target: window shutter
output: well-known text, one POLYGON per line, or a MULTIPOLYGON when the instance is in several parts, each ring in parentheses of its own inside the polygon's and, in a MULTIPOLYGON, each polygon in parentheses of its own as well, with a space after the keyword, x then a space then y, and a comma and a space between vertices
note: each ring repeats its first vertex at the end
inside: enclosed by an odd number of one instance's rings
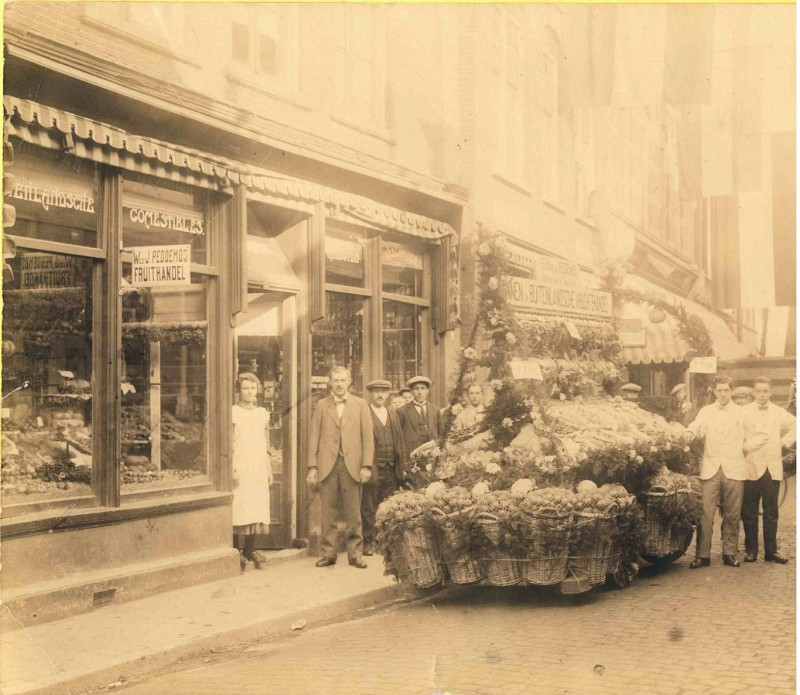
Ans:
POLYGON ((458 263, 452 264, 452 257, 456 256, 456 248, 450 235, 441 239, 433 254, 433 288, 432 325, 435 330, 436 334, 440 335, 454 328, 457 311, 452 310, 457 306, 457 297, 454 296, 453 289, 457 287, 458 263))
POLYGON ((230 254, 231 315, 246 312, 247 306, 247 262, 246 255, 247 233, 247 198, 245 186, 240 184, 237 188, 228 208, 230 229, 232 243, 231 248, 235 251, 230 254))

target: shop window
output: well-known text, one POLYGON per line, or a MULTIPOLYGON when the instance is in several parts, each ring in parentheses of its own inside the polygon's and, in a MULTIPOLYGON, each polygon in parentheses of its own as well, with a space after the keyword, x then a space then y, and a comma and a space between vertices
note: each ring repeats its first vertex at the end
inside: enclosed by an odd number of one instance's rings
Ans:
POLYGON ((524 130, 525 120, 524 87, 525 81, 522 45, 522 29, 503 9, 495 8, 498 35, 497 50, 500 54, 496 56, 496 79, 498 99, 496 112, 498 116, 497 123, 497 173, 514 183, 524 183, 524 130))
POLYGON ((319 395, 326 395, 329 372, 333 367, 342 365, 350 369, 353 382, 353 390, 358 394, 363 394, 364 378, 364 317, 366 306, 366 298, 361 296, 332 292, 326 292, 325 318, 315 324, 312 340, 312 391, 319 395))
POLYGON ((330 228, 326 231, 325 240, 325 252, 326 262, 325 279, 326 283, 355 287, 365 287, 365 275, 364 245, 366 240, 363 235, 334 228, 330 228))
POLYGON ((416 305, 387 300, 382 301, 382 347, 383 351, 382 370, 382 377, 392 382, 393 389, 399 389, 410 378, 422 372, 422 355, 423 351, 422 340, 423 317, 428 311, 416 305))
POLYGON ((424 257, 422 252, 411 246, 382 240, 381 247, 382 275, 382 292, 414 297, 422 297, 424 293, 423 279, 424 275, 424 257))
POLYGON ((2 360, 2 413, 3 445, 2 506, 73 498, 90 495, 92 474, 92 363, 93 269, 91 260, 75 256, 19 250, 16 257, 8 260, 13 276, 4 272, 3 295, 2 360))
POLYGON ((97 207, 99 175, 95 164, 66 154, 55 153, 20 142, 15 144, 15 159, 13 174, 16 182, 8 197, 16 210, 16 222, 9 232, 12 236, 81 246, 97 247, 97 207))

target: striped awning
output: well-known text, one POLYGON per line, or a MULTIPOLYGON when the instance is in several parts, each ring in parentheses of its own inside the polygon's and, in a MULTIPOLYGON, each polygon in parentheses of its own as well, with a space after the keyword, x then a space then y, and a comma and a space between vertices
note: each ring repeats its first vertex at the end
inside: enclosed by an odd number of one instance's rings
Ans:
POLYGON ((134 135, 116 127, 31 101, 9 96, 3 96, 6 134, 45 148, 68 152, 79 157, 147 175, 211 189, 225 189, 236 184, 244 184, 257 200, 259 194, 268 194, 272 199, 310 203, 324 202, 328 207, 332 216, 356 224, 433 240, 456 233, 453 227, 444 222, 381 204, 368 198, 217 157, 212 155, 158 140, 134 135))

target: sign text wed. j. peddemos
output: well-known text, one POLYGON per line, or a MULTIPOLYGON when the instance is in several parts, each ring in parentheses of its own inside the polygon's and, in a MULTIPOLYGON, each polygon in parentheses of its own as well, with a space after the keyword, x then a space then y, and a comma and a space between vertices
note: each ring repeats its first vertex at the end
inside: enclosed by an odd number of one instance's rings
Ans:
POLYGON ((190 284, 190 266, 191 252, 190 245, 166 245, 162 246, 147 246, 132 248, 133 259, 131 284, 136 287, 144 287, 186 285, 190 284))
POLYGON ((610 293, 599 290, 577 287, 565 287, 541 281, 512 277, 508 286, 508 302, 513 307, 522 309, 568 313, 599 317, 612 317, 612 303, 610 293))

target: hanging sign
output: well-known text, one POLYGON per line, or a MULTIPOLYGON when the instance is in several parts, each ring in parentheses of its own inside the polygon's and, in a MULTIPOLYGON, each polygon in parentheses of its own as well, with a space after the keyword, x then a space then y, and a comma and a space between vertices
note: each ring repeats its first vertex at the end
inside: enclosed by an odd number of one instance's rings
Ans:
POLYGON ((704 357, 696 357, 691 360, 689 369, 690 373, 707 374, 715 374, 717 371, 717 356, 706 356, 704 357))
POLYGON ((568 319, 564 319, 564 323, 570 336, 576 340, 580 340, 581 336, 577 327, 573 321, 568 319))
POLYGON ((646 347, 647 341, 645 329, 637 331, 619 331, 618 335, 621 347, 633 348, 634 347, 646 347))
POLYGON ((512 277, 509 282, 507 300, 511 307, 527 310, 566 313, 598 317, 612 317, 611 293, 585 288, 570 288, 531 279, 512 277))
POLYGON ((509 362, 514 380, 520 380, 531 379, 539 381, 543 381, 543 377, 539 363, 534 360, 526 360, 524 361, 511 361, 509 362))
POLYGON ((191 284, 190 270, 191 246, 187 245, 142 246, 131 248, 133 258, 131 284, 136 287, 145 287, 187 285, 191 284))
POLYGON ((21 256, 21 289, 43 289, 75 287, 75 274, 76 258, 71 256, 65 256, 46 253, 26 253, 21 256))

